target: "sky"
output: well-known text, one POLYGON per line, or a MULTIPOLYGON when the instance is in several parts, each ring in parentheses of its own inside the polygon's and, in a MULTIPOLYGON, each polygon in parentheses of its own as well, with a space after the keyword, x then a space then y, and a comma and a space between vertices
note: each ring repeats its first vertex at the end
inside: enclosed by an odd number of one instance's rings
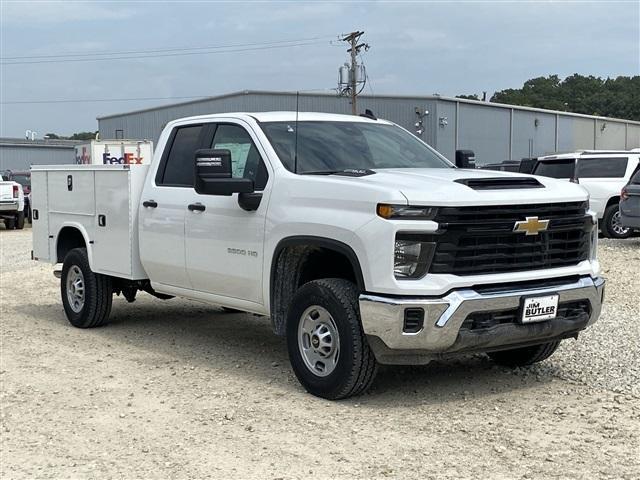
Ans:
POLYGON ((336 87, 338 67, 349 59, 340 35, 357 29, 366 32, 362 38, 371 48, 362 56, 369 78, 366 94, 458 95, 520 87, 527 79, 554 74, 565 77, 574 73, 607 77, 640 75, 640 0, 587 2, 511 1, 507 2, 419 1, 366 1, 175 2, 127 1, 115 2, 0 1, 0 137, 23 137, 26 130, 36 131, 38 137, 51 132, 64 135, 97 129, 96 117, 180 101, 156 99, 170 97, 212 96, 243 90, 328 90, 336 87), (122 60, 60 62, 53 55, 74 54, 76 60, 104 58, 103 52, 164 50, 163 55, 171 48, 258 44, 223 53, 164 56, 148 53, 122 60), (44 103, 10 103, 89 99, 107 101, 44 103), (281 48, 284 41, 305 44, 281 48), (151 97, 155 100, 116 101, 151 97), (8 64, 27 61, 41 61, 37 63, 8 64))

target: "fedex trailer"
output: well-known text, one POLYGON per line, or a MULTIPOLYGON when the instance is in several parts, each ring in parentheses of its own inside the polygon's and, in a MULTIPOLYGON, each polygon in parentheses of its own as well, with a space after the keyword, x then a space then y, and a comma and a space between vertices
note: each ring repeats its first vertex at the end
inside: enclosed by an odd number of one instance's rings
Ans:
POLYGON ((153 142, 146 140, 139 140, 108 139, 104 140, 92 140, 89 142, 75 146, 75 164, 81 164, 101 165, 122 164, 150 164, 153 153, 153 142))

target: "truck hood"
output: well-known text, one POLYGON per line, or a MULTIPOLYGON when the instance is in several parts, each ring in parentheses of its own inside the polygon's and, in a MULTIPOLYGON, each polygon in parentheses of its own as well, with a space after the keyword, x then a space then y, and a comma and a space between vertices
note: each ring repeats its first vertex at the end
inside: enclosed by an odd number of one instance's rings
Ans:
POLYGON ((545 177, 497 171, 447 168, 412 169, 378 169, 375 174, 360 178, 370 183, 398 189, 406 198, 409 204, 416 204, 440 206, 505 204, 510 203, 547 203, 573 201, 584 201, 589 197, 585 189, 578 185, 545 177), (538 188, 524 187, 515 185, 509 188, 493 189, 477 189, 460 182, 466 180, 489 179, 491 178, 504 180, 529 178, 537 180, 543 186, 538 188))

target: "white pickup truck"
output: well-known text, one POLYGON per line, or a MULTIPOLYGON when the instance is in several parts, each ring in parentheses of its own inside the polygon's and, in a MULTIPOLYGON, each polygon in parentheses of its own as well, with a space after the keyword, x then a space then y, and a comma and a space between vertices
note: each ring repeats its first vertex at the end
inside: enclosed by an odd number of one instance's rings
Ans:
POLYGON ((151 165, 52 166, 32 168, 33 256, 38 260, 61 263, 61 300, 70 323, 83 329, 107 323, 114 292, 132 302, 140 289, 164 299, 179 296, 269 317, 276 335, 286 335, 291 366, 303 386, 315 395, 336 400, 364 392, 373 381, 378 364, 421 364, 454 354, 486 352, 499 364, 522 366, 543 360, 553 354, 561 340, 575 336, 598 319, 605 289, 596 255, 597 219, 589 209, 587 194, 581 186, 553 179, 484 170, 459 169, 412 134, 390 122, 373 118, 314 113, 275 112, 206 115, 172 121, 164 128, 151 165))
POLYGON ((6 230, 19 229, 23 229, 25 221, 25 199, 22 185, 18 182, 7 180, 3 175, 0 179, 0 219, 4 221, 6 230))

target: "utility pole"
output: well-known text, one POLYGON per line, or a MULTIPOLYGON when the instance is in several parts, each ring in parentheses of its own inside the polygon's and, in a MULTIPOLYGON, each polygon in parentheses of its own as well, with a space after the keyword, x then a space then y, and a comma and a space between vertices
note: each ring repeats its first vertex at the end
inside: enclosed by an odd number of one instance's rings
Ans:
POLYGON ((365 51, 369 49, 369 45, 365 43, 358 44, 359 39, 364 33, 364 31, 355 31, 341 37, 341 40, 347 42, 351 47, 347 50, 350 55, 349 77, 348 92, 351 99, 352 111, 352 115, 357 115, 357 87, 358 83, 363 83, 367 80, 363 78, 358 81, 359 66, 357 63, 357 56, 361 49, 365 48, 365 51))

